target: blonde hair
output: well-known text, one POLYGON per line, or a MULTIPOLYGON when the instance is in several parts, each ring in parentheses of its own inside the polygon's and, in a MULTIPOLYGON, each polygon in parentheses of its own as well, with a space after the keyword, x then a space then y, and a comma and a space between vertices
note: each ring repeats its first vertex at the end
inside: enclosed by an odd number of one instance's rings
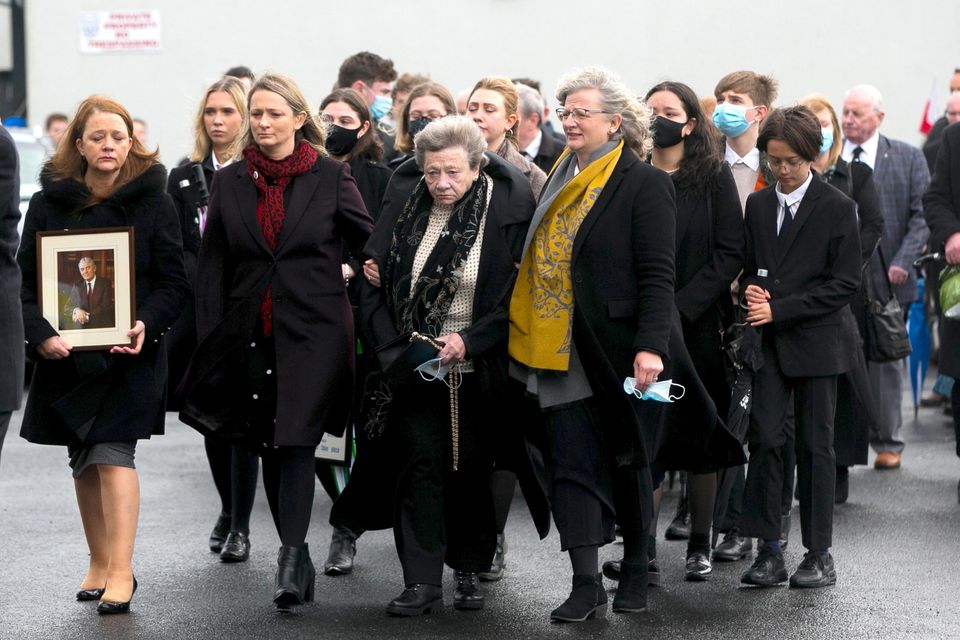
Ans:
POLYGON ((824 95, 817 93, 813 93, 801 99, 798 104, 808 107, 815 115, 822 111, 827 111, 830 117, 833 128, 834 135, 833 142, 828 152, 829 156, 827 167, 834 167, 841 154, 842 146, 842 138, 839 120, 835 111, 828 99, 824 95))
MULTIPOLYGON (((282 97, 290 107, 295 115, 303 112, 306 116, 303 126, 296 132, 296 141, 304 140, 318 152, 320 156, 330 156, 325 147, 326 129, 320 120, 318 115, 313 111, 297 84, 290 78, 280 74, 265 74, 255 82, 247 96, 247 111, 249 112, 250 101, 254 93, 258 91, 267 91, 275 93, 282 97)), ((248 119, 247 131, 244 143, 244 147, 255 143, 248 119)))
POLYGON ((468 99, 468 105, 470 99, 476 91, 481 89, 493 91, 499 93, 503 99, 506 116, 517 115, 517 120, 513 126, 505 132, 506 139, 519 149, 518 136, 520 121, 518 109, 519 101, 519 95, 516 85, 508 78, 500 76, 487 76, 478 81, 471 90, 468 99))
POLYGON ((194 125, 194 146, 188 157, 192 162, 201 162, 209 156, 213 146, 204 123, 204 117, 207 101, 212 93, 223 92, 229 95, 242 118, 240 130, 228 147, 228 157, 217 159, 221 161, 238 159, 243 148, 244 134, 248 126, 248 113, 246 101, 246 93, 242 84, 239 79, 233 76, 224 76, 208 88, 199 104, 194 125))
POLYGON ((88 164, 77 147, 76 142, 82 139, 87 121, 95 113, 104 113, 115 114, 123 120, 128 136, 131 140, 131 147, 112 187, 112 192, 92 194, 91 202, 107 197, 111 193, 140 175, 153 165, 158 164, 159 150, 149 151, 133 134, 133 121, 128 111, 118 102, 108 97, 100 95, 93 95, 84 100, 79 106, 75 115, 70 121, 63 138, 52 156, 44 166, 44 171, 58 179, 72 179, 83 183, 88 164))
POLYGON ((653 146, 653 142, 651 130, 652 112, 648 106, 634 96, 616 74, 602 67, 595 66, 576 70, 560 79, 555 96, 561 105, 565 103, 567 96, 580 90, 595 89, 599 91, 603 110, 609 114, 621 115, 622 121, 619 129, 611 135, 611 140, 623 140, 626 147, 632 150, 640 159, 647 159, 653 146))

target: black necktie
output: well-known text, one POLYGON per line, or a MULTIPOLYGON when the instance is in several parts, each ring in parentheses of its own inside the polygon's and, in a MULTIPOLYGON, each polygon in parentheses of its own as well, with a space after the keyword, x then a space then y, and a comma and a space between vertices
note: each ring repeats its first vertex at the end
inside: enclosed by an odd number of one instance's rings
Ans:
POLYGON ((853 162, 862 162, 860 158, 861 154, 863 154, 864 150, 861 146, 858 146, 853 149, 853 162))
POLYGON ((785 238, 793 224, 793 217, 790 211, 790 206, 784 202, 783 206, 784 210, 784 215, 778 235, 779 238, 785 238))
POLYGON ((88 308, 89 308, 90 298, 91 300, 92 288, 92 284, 89 282, 87 282, 87 289, 86 293, 87 303, 88 308))
POLYGON ((528 152, 524 150, 525 151, 521 151, 521 155, 525 158, 529 160, 533 159, 532 158, 532 157, 528 152))

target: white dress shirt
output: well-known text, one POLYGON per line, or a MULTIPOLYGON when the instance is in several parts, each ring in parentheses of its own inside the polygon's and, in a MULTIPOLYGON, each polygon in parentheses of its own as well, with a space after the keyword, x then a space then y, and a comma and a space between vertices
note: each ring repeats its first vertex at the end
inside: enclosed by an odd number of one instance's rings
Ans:
POLYGON ((777 232, 779 236, 785 213, 788 207, 792 218, 795 218, 799 205, 803 198, 813 178, 813 173, 809 172, 807 178, 803 184, 789 194, 783 194, 780 190, 779 181, 775 189, 779 204, 777 218, 777 232))
POLYGON ((530 160, 534 159, 538 153, 542 142, 543 136, 542 130, 538 129, 538 133, 532 141, 526 148, 522 150, 530 160))
POLYGON ((734 149, 727 142, 725 152, 725 161, 733 168, 738 162, 745 165, 755 172, 759 171, 760 165, 760 151, 756 148, 751 149, 744 157, 740 157, 734 149))
POLYGON ((853 151, 858 145, 863 150, 859 157, 859 161, 867 165, 874 170, 878 151, 879 137, 879 131, 876 131, 872 137, 861 144, 854 143, 847 139, 844 140, 841 156, 846 162, 853 162, 853 151))

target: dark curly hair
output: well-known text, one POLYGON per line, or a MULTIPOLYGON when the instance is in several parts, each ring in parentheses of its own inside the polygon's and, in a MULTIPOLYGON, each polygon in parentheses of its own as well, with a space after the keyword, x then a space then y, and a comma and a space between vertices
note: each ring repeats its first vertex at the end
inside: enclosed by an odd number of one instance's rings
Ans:
POLYGON ((644 99, 648 100, 656 92, 667 91, 675 95, 681 102, 688 119, 695 119, 696 125, 689 135, 684 138, 684 153, 678 170, 672 175, 678 199, 699 198, 704 194, 719 188, 719 182, 723 161, 723 152, 722 137, 708 118, 704 117, 698 97, 688 85, 679 82, 665 81, 654 86, 647 93, 644 99))

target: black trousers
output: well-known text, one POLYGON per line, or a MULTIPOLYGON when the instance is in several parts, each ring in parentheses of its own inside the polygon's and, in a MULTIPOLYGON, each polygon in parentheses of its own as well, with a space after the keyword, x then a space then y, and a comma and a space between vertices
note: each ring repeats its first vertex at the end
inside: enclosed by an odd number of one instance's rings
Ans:
POLYGON ((489 481, 492 464, 490 437, 483 430, 490 422, 486 408, 491 402, 481 397, 476 373, 467 373, 459 389, 459 454, 458 471, 453 470, 451 427, 450 391, 441 381, 427 382, 415 381, 395 389, 388 429, 394 430, 395 454, 399 466, 394 497, 394 537, 406 585, 420 583, 441 585, 444 562, 456 570, 478 572, 488 570, 495 551, 496 533, 494 510, 489 481))
POLYGON ((780 537, 783 494, 785 484, 783 447, 791 438, 787 409, 792 391, 794 397, 796 462, 803 546, 811 550, 825 550, 831 547, 836 465, 833 443, 833 433, 837 388, 837 376, 807 377, 788 377, 782 371, 771 334, 767 334, 762 342, 764 364, 754 379, 753 400, 748 437, 750 456, 745 486, 741 530, 744 535, 770 540, 780 537))

